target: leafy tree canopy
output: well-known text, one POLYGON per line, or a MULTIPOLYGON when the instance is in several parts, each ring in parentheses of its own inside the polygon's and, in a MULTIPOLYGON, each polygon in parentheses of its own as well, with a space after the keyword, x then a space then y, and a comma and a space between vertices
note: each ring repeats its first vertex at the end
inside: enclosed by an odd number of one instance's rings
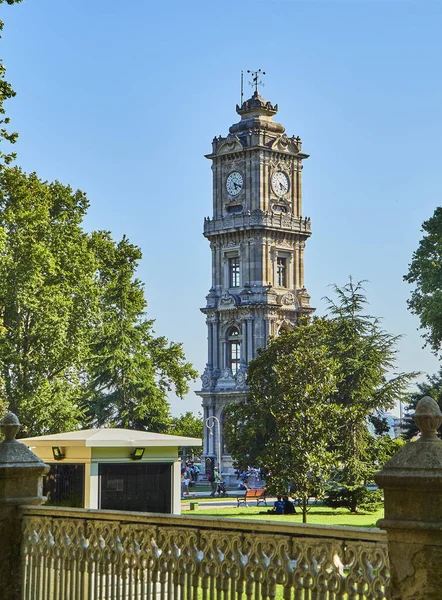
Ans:
POLYGON ((424 396, 430 396, 438 403, 440 408, 442 409, 442 370, 441 368, 437 374, 427 376, 425 381, 417 384, 417 391, 410 393, 406 399, 406 414, 404 428, 404 435, 405 439, 409 440, 416 436, 419 432, 418 428, 413 419, 411 413, 414 413, 418 401, 424 396))
MULTIPOLYGON (((32 435, 69 430, 88 424, 122 426, 164 431, 171 425, 167 393, 172 390, 181 397, 187 392, 189 381, 198 375, 185 359, 181 345, 154 335, 153 321, 145 319, 146 304, 142 283, 134 276, 142 252, 125 238, 116 244, 107 232, 84 233, 82 223, 89 204, 84 194, 58 182, 48 183, 40 180, 35 173, 28 175, 20 169, 8 166, 16 155, 0 152, 0 411, 8 409, 17 412, 27 427, 25 434, 32 435)), ((16 94, 5 78, 5 67, 0 62, 0 142, 15 142, 18 134, 9 132, 4 102, 16 94)), ((21 0, 5 0, 10 5, 21 0)))
POLYGON ((340 422, 340 434, 337 448, 342 466, 338 475, 339 484, 347 490, 352 500, 352 510, 357 511, 358 499, 363 496, 365 484, 371 481, 374 474, 372 449, 376 444, 376 438, 373 434, 382 434, 387 430, 383 413, 405 397, 410 383, 418 373, 396 373, 395 368, 398 351, 397 346, 400 336, 391 334, 383 329, 379 318, 367 314, 366 307, 368 303, 362 281, 355 283, 351 278, 344 287, 333 286, 334 298, 326 298, 328 302, 328 317, 334 324, 327 344, 330 351, 339 364, 340 376, 334 396, 334 401, 342 407, 340 422))
POLYGON ((89 204, 85 195, 57 182, 42 182, 35 174, 27 175, 21 169, 4 167, 0 172, 0 394, 3 407, 18 413, 31 435, 68 430, 88 423, 166 431, 171 423, 167 394, 172 389, 181 397, 187 392, 189 380, 197 374, 185 359, 182 346, 154 335, 153 322, 144 318, 146 304, 142 284, 134 276, 142 253, 125 238, 116 244, 107 232, 85 233, 81 226, 89 204))
MULTIPOLYGON (((178 417, 173 417, 171 426, 170 433, 174 435, 179 435, 187 437, 192 437, 202 439, 204 427, 203 426, 202 413, 195 414, 189 411, 184 414, 182 414, 178 417)), ((184 450, 186 456, 200 456, 202 450, 201 446, 196 446, 194 447, 186 447, 184 450)))
POLYGON ((341 288, 334 286, 335 298, 328 298, 328 317, 306 322, 271 342, 250 365, 248 373, 249 397, 245 403, 230 406, 227 412, 229 447, 237 462, 269 467, 274 481, 278 480, 282 488, 293 480, 304 504, 310 493, 321 491, 332 473, 331 466, 335 464, 334 476, 337 483, 350 493, 352 510, 356 511, 361 492, 372 478, 376 463, 372 457, 377 435, 386 431, 382 411, 390 408, 405 395, 409 383, 416 374, 394 373, 398 337, 383 330, 378 319, 367 314, 365 308, 367 303, 362 282, 356 283, 351 280, 341 288), (331 379, 322 379, 326 371, 331 379))
POLYGON ((166 400, 168 391, 173 391, 180 397, 187 393, 189 380, 196 378, 197 373, 185 359, 182 345, 168 341, 163 337, 155 337, 153 329, 154 321, 146 319, 144 313, 146 306, 142 283, 134 277, 141 254, 140 249, 132 245, 125 237, 116 245, 107 233, 93 233, 92 240, 99 267, 98 285, 100 289, 99 304, 99 319, 96 326, 91 347, 91 358, 88 364, 90 379, 88 390, 88 409, 93 422, 98 425, 109 425, 166 432, 171 424, 169 406, 166 400))
POLYGON ((415 286, 408 301, 408 306, 412 313, 416 314, 420 320, 420 327, 423 331, 423 338, 436 354, 440 352, 442 343, 442 207, 437 207, 432 217, 423 223, 422 228, 424 236, 420 242, 418 248, 413 254, 408 272, 403 279, 415 286))
POLYGON ((88 206, 85 195, 57 182, 50 184, 43 182, 34 174, 28 175, 18 168, 4 168, 0 173, 0 312, 2 326, 0 332, 1 397, 10 410, 17 412, 33 434, 72 428, 81 419, 83 412, 79 404, 75 401, 88 352, 91 323, 96 319, 98 291, 95 280, 96 262, 90 248, 90 239, 80 226, 88 206))
POLYGON ((230 405, 226 410, 226 431, 230 452, 240 463, 265 466, 271 474, 268 483, 276 493, 286 493, 288 484, 292 482, 303 505, 303 518, 305 523, 309 497, 317 494, 326 481, 332 459, 330 449, 335 441, 336 429, 337 407, 331 400, 338 378, 338 364, 329 353, 324 343, 333 324, 323 319, 315 319, 312 324, 298 327, 291 333, 271 340, 267 349, 259 351, 258 357, 249 364, 248 374, 249 396, 246 402, 230 405))
MULTIPOLYGON (((10 118, 6 116, 6 111, 4 105, 5 101, 15 96, 16 94, 9 82, 5 80, 6 70, 2 61, 0 59, 0 142, 5 141, 14 144, 19 136, 16 132, 11 132, 7 129, 10 123, 10 118)), ((4 165, 9 164, 16 158, 16 154, 11 152, 4 152, 0 149, 0 168, 4 165)), ((6 0, 7 4, 12 5, 20 2, 23 0, 6 0)), ((0 19, 0 34, 4 27, 4 22, 0 19)), ((4 4, 5 0, 0 0, 0 4, 4 4)))

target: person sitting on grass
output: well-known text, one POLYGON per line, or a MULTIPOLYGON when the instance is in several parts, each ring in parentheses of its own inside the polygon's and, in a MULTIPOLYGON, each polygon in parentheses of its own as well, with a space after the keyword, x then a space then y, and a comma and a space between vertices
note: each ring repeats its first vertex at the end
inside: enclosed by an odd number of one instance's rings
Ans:
POLYGON ((296 514, 294 503, 289 500, 288 496, 284 496, 283 498, 284 508, 284 514, 296 514))
POLYGON ((284 513, 284 503, 281 496, 277 496, 277 500, 274 502, 274 506, 272 510, 268 510, 267 512, 268 514, 272 514, 283 515, 284 513))

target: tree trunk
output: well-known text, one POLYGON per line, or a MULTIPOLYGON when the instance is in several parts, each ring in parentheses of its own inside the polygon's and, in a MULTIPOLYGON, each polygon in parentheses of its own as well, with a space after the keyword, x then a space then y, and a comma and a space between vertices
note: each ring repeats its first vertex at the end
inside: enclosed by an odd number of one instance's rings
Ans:
POLYGON ((304 496, 302 499, 302 521, 303 523, 307 523, 308 502, 308 498, 304 496))

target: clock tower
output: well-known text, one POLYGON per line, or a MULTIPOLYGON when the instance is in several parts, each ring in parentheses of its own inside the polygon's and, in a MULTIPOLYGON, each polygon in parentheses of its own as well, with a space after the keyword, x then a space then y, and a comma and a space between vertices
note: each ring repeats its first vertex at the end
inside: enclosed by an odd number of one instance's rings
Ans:
POLYGON ((257 355, 257 348, 266 347, 269 338, 295 326, 300 315, 312 312, 310 298, 304 285, 304 251, 306 240, 311 234, 310 219, 302 216, 302 162, 309 156, 303 153, 300 137, 287 137, 283 125, 273 121, 279 107, 260 97, 256 78, 256 90, 252 97, 235 108, 241 120, 231 126, 226 137, 215 137, 212 143, 212 152, 206 157, 212 161, 213 181, 213 215, 204 220, 204 235, 209 241, 212 254, 212 282, 205 307, 201 309, 206 316, 208 331, 208 351, 206 368, 202 376, 202 390, 196 393, 202 398, 204 422, 203 468, 210 469, 221 460, 222 473, 233 473, 232 461, 223 438, 223 408, 231 402, 245 401, 247 395, 246 376, 248 363, 257 355))

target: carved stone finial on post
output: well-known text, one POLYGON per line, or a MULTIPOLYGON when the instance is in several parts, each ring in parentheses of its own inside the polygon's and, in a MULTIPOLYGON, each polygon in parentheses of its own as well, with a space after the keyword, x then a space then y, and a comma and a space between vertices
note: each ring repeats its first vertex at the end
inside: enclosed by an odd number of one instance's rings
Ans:
POLYGON ((442 413, 439 406, 433 398, 426 396, 419 401, 416 408, 414 419, 422 435, 421 440, 427 441, 438 440, 437 432, 442 422, 442 413))
POLYGON ((14 413, 10 412, 3 419, 0 423, 0 429, 5 437, 6 441, 10 441, 14 439, 18 433, 21 427, 19 420, 14 413))
POLYGON ((49 471, 49 466, 31 452, 29 448, 15 439, 21 425, 15 413, 8 413, 0 422, 0 429, 6 439, 0 443, 0 504, 40 504, 46 500, 42 494, 42 476, 49 471))
POLYGON ((18 505, 29 504, 40 504, 46 500, 42 494, 42 476, 49 471, 49 467, 30 451, 28 447, 16 440, 15 438, 21 426, 16 414, 9 413, 0 422, 0 428, 5 438, 0 444, 0 538, 2 542, 0 546, 0 570, 1 596, 2 600, 21 600, 21 558, 20 554, 21 536, 21 526, 20 513, 17 509, 18 505))
POLYGON ((406 444, 388 461, 382 470, 376 474, 375 479, 379 486, 384 489, 384 509, 385 517, 378 522, 378 526, 387 531, 392 585, 391 600, 437 600, 441 599, 442 577, 442 443, 436 433, 442 422, 442 413, 437 403, 431 397, 424 397, 417 405, 414 419, 422 434, 418 441, 406 444))

